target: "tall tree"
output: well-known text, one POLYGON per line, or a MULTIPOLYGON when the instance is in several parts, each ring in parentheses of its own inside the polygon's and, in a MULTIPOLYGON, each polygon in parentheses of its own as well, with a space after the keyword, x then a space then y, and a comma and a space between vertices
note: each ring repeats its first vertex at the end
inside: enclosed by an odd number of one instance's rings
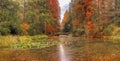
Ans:
POLYGON ((31 27, 26 31, 30 32, 28 33, 32 35, 39 34, 53 34, 59 30, 59 22, 58 24, 59 20, 58 22, 59 18, 59 10, 58 1, 56 0, 55 1, 51 0, 29 0, 24 3, 24 7, 23 8, 25 12, 22 14, 24 14, 24 18, 23 23, 26 23, 31 27), (49 27, 51 28, 48 28, 49 27))
POLYGON ((19 17, 18 14, 19 8, 19 4, 16 2, 12 0, 0 0, 0 34, 2 35, 15 34, 16 35, 20 33, 20 22, 21 22, 19 17))
MULTIPOLYGON (((109 35, 106 33, 110 33, 109 32, 105 30, 108 29, 109 24, 111 24, 114 18, 115 11, 113 11, 115 3, 114 2, 116 1, 110 0, 72 0, 71 7, 69 11, 71 19, 72 26, 72 30, 73 34, 83 35, 95 37, 101 37, 99 36, 109 35)), ((68 20, 67 24, 69 22, 68 20)))

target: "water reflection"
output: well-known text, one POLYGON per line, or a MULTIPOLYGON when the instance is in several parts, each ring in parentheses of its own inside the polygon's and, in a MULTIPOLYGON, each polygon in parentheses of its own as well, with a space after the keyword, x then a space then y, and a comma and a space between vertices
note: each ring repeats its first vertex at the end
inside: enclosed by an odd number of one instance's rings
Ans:
MULTIPOLYGON (((67 53, 64 47, 64 44, 60 44, 59 47, 59 49, 60 61, 70 61, 69 58, 66 53, 67 53)), ((60 41, 64 41, 64 38, 60 38, 60 41)))
POLYGON ((68 57, 67 57, 63 46, 65 46, 61 44, 60 46, 59 44, 60 56, 60 61, 69 61, 68 57))

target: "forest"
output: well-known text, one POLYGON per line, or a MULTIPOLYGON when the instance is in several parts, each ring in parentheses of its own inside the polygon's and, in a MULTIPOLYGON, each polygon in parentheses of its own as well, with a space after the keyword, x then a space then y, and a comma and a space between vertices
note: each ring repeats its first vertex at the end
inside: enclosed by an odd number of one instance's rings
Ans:
POLYGON ((0 61, 120 61, 120 0, 0 0, 0 61))
POLYGON ((116 36, 120 35, 120 1, 118 0, 72 0, 71 4, 70 5, 70 9, 67 11, 66 11, 62 26, 63 26, 62 32, 63 31, 65 34, 67 31, 67 34, 73 34, 73 36, 86 36, 95 37, 110 36, 116 36))
POLYGON ((59 31, 59 13, 60 9, 59 11, 58 1, 56 0, 19 0, 21 1, 15 0, 0 0, 0 35, 33 35, 48 34, 54 34, 54 33, 59 31))
POLYGON ((54 35, 61 32, 61 29, 59 28, 62 28, 62 33, 72 34, 74 36, 90 36, 97 37, 106 36, 110 36, 119 35, 120 31, 119 26, 120 28, 120 15, 119 11, 120 5, 119 6, 120 1, 118 0, 113 1, 111 0, 100 1, 98 0, 72 0, 72 2, 70 4, 69 10, 67 10, 64 16, 64 18, 62 22, 62 25, 60 25, 60 9, 59 4, 57 0, 43 0, 45 1, 39 0, 19 0, 21 1, 13 0, 1 0, 0 9, 0 35, 39 35, 41 34, 54 35))

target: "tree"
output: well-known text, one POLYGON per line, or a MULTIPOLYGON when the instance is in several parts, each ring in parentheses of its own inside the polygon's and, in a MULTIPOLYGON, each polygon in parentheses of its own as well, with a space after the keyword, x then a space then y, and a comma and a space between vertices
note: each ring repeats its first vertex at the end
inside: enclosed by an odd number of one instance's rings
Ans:
POLYGON ((16 35, 20 34, 21 30, 20 28, 20 24, 21 22, 19 17, 17 13, 18 13, 19 9, 19 4, 18 3, 13 1, 14 0, 0 0, 0 34, 2 35, 6 35, 11 34, 16 35))
POLYGON ((58 22, 59 18, 59 10, 58 1, 56 0, 55 1, 51 0, 28 0, 30 1, 26 1, 24 4, 25 6, 23 8, 25 12, 22 14, 24 14, 24 18, 23 23, 25 22, 26 24, 27 22, 30 27, 28 31, 28 32, 30 35, 43 34, 52 34, 58 31, 59 29, 59 22, 58 24, 59 20, 58 22), (49 27, 51 28, 46 28, 49 27))
MULTIPOLYGON (((116 20, 114 16, 115 14, 116 16, 115 11, 113 11, 115 5, 115 1, 111 0, 103 0, 105 1, 101 0, 72 0, 72 4, 71 2, 70 7, 71 9, 69 11, 71 19, 71 20, 67 21, 67 23, 70 21, 71 21, 72 25, 72 31, 74 35, 75 33, 81 36, 81 34, 84 35, 94 37, 99 37, 104 36, 109 34, 107 34, 108 32, 106 30, 109 25, 112 24, 113 21, 117 22, 116 21, 116 20)), ((117 23, 119 23, 118 21, 117 23)))

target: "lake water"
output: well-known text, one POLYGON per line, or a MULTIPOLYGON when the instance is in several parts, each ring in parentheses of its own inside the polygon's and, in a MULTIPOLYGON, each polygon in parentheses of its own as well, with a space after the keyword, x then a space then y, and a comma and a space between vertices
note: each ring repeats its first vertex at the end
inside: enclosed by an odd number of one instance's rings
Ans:
POLYGON ((60 36, 57 40, 62 41, 68 42, 65 44, 61 44, 54 46, 49 47, 40 49, 16 49, 4 48, 0 48, 0 61, 120 61, 120 44, 119 42, 115 43, 109 41, 105 41, 105 42, 101 40, 93 41, 86 40, 85 38, 75 37, 60 36))
POLYGON ((68 43, 66 44, 61 44, 54 46, 41 49, 18 49, 2 48, 0 50, 0 61, 120 61, 120 44, 118 43, 107 42, 99 41, 87 41, 83 39, 78 37, 78 38, 69 37, 65 36, 61 36, 57 39, 60 41, 65 41, 68 43))

